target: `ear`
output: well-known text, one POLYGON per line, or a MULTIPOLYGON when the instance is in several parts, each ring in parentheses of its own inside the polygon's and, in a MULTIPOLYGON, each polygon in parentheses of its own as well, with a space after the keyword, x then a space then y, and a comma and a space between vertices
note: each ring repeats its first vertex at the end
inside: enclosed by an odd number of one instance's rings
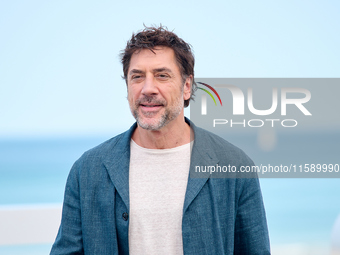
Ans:
POLYGON ((184 84, 183 92, 183 96, 184 100, 188 100, 189 99, 191 95, 192 82, 193 78, 192 80, 192 75, 191 75, 187 77, 184 84))

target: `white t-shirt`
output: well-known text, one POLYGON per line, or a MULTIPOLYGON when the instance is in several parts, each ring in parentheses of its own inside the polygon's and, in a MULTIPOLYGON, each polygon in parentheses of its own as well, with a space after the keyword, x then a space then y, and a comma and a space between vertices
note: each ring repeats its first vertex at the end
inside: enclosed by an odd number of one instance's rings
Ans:
POLYGON ((177 147, 169 149, 147 149, 137 145, 131 138, 131 150, 129 176, 129 191, 130 201, 129 224, 129 250, 131 255, 152 254, 183 254, 182 231, 182 219, 184 199, 187 185, 190 163, 190 143, 177 147))

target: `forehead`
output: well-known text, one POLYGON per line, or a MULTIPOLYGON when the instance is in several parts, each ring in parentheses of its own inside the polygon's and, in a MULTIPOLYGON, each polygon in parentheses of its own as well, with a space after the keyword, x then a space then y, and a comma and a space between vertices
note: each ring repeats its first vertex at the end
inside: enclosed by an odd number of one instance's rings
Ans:
POLYGON ((129 71, 133 69, 137 69, 139 70, 146 71, 149 69, 154 69, 166 67, 170 69, 174 72, 178 71, 179 73, 179 68, 176 59, 175 55, 174 50, 168 47, 163 47, 157 46, 159 47, 152 48, 153 52, 149 49, 143 49, 132 54, 130 62, 129 71))

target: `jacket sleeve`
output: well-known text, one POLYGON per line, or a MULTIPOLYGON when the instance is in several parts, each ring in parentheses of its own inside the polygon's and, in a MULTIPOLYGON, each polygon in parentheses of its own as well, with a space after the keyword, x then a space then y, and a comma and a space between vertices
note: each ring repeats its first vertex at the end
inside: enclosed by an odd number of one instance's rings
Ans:
POLYGON ((270 254, 270 246, 265 212, 258 178, 248 178, 243 180, 243 185, 238 202, 235 226, 234 254, 250 254, 254 255, 258 254, 263 255, 270 254))
POLYGON ((72 254, 84 254, 83 247, 82 231, 81 222, 80 198, 79 185, 79 159, 73 166, 69 174, 66 185, 64 199, 62 214, 62 218, 58 233, 55 242, 52 247, 50 255, 57 255, 61 254, 65 255, 72 254))

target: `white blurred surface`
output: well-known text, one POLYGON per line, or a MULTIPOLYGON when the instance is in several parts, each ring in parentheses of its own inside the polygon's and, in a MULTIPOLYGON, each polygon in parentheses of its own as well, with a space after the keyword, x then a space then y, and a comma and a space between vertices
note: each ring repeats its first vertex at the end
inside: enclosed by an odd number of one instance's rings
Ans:
POLYGON ((37 205, 31 205, 29 206, 4 206, 0 207, 0 245, 10 245, 33 244, 52 243, 55 239, 61 219, 61 205, 49 205, 45 206, 37 205))

